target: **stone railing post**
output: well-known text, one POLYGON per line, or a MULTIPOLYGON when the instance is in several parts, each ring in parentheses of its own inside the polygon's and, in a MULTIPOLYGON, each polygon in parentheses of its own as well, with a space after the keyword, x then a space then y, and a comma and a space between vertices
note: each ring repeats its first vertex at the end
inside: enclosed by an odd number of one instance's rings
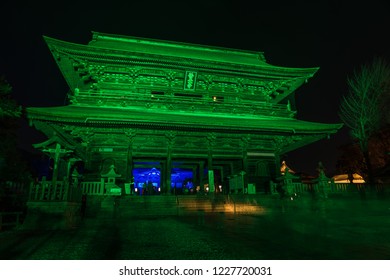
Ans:
MULTIPOLYGON (((47 186, 46 177, 47 176, 43 176, 41 182, 41 196, 39 200, 44 200, 45 196, 45 190, 47 186)), ((38 192, 37 193, 38 195, 38 192)))
POLYGON ((283 176, 282 188, 284 191, 285 196, 292 196, 294 193, 294 189, 293 180, 291 180, 295 177, 289 172, 288 173, 288 168, 286 168, 284 178, 283 176))
POLYGON ((100 193, 102 196, 104 194, 105 186, 105 182, 104 178, 101 178, 100 193))
POLYGON ((321 162, 320 161, 318 169, 319 173, 317 181, 319 195, 324 198, 328 198, 328 193, 329 193, 331 188, 331 184, 329 183, 330 179, 325 175, 324 170, 324 169, 321 162))

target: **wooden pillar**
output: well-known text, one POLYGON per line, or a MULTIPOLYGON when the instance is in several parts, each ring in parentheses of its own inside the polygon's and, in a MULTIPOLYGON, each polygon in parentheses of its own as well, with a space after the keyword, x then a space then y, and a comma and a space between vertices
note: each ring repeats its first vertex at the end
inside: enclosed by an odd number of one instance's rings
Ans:
POLYGON ((53 192, 51 194, 53 200, 55 198, 57 186, 58 172, 59 163, 61 150, 61 145, 58 143, 57 142, 55 150, 53 151, 54 153, 54 163, 52 179, 52 190, 53 192))
MULTIPOLYGON (((63 200, 68 200, 72 198, 73 197, 74 189, 72 188, 77 188, 78 186, 78 184, 74 185, 73 182, 73 177, 71 172, 72 168, 79 159, 71 157, 66 160, 67 164, 67 167, 66 176, 64 176, 63 181, 63 186, 60 192, 60 198, 63 191, 63 200)), ((74 169, 73 172, 75 171, 74 169)))
POLYGON ((243 177, 243 188, 246 189, 247 189, 248 185, 248 158, 247 151, 248 150, 244 149, 243 154, 242 162, 244 174, 243 177))
POLYGON ((212 158, 212 153, 211 146, 208 151, 208 159, 207 163, 208 169, 208 177, 209 191, 210 193, 214 193, 215 191, 215 183, 214 174, 212 158))
POLYGON ((249 137, 242 137, 242 172, 243 176, 242 181, 244 182, 242 182, 244 190, 247 190, 248 182, 248 155, 247 150, 249 143, 249 137))
POLYGON ((166 194, 170 194, 171 192, 171 179, 172 161, 172 148, 170 147, 168 147, 166 163, 166 166, 165 171, 166 169, 165 176, 165 183, 166 181, 165 192, 166 194))
POLYGON ((213 170, 213 166, 212 155, 212 151, 210 147, 209 147, 208 151, 208 155, 207 164, 208 170, 213 170))
POLYGON ((47 200, 52 200, 56 198, 57 188, 57 184, 59 169, 60 160, 61 156, 63 156, 72 152, 74 151, 70 150, 62 149, 60 144, 56 143, 55 149, 51 148, 43 149, 43 152, 47 152, 50 153, 52 159, 53 157, 54 164, 52 178, 52 186, 48 188, 48 195, 47 200))
POLYGON ((164 183, 165 181, 164 192, 166 194, 170 194, 171 192, 171 180, 172 160, 172 151, 175 144, 176 136, 176 132, 174 131, 169 131, 165 134, 167 146, 167 154, 165 168, 165 178, 164 183))
POLYGON ((203 191, 204 185, 203 181, 204 177, 204 163, 205 162, 201 161, 199 163, 199 185, 202 191, 203 191))
POLYGON ((196 166, 194 167, 192 167, 192 175, 194 187, 196 187, 196 185, 198 181, 199 178, 197 176, 197 170, 196 166))
POLYGON ((126 182, 132 182, 133 174, 133 158, 132 143, 129 143, 127 153, 127 163, 126 178, 126 182))
POLYGON ((208 155, 207 162, 208 174, 209 192, 215 192, 215 183, 214 176, 213 163, 212 156, 213 148, 215 145, 216 141, 216 137, 215 133, 210 133, 207 138, 208 142, 208 155))
MULTIPOLYGON (((136 136, 136 132, 138 132, 134 129, 128 129, 123 132, 127 136, 128 142, 127 154, 126 159, 126 165, 125 184, 131 184, 130 185, 130 194, 133 195, 136 186, 135 185, 135 181, 133 175, 134 164, 133 159, 133 144, 136 136)), ((125 186, 125 194, 126 192, 126 185, 125 186)))
POLYGON ((76 161, 73 159, 68 159, 67 162, 67 168, 66 177, 69 182, 71 178, 70 178, 71 176, 70 171, 72 167, 72 164, 76 161))
POLYGON ((126 166, 125 185, 125 194, 133 195, 134 194, 135 186, 135 181, 133 175, 133 168, 134 164, 133 163, 133 159, 132 142, 130 142, 128 146, 127 153, 126 162, 126 166))
POLYGON ((275 179, 279 177, 280 175, 281 177, 281 173, 280 168, 281 168, 280 155, 276 153, 275 154, 275 179))
POLYGON ((79 159, 75 158, 69 158, 67 161, 67 170, 66 177, 68 181, 68 182, 72 182, 73 177, 71 176, 73 176, 71 172, 72 168, 79 159))
POLYGON ((248 171, 248 157, 246 149, 245 151, 244 149, 242 159, 243 171, 246 172, 248 171))
POLYGON ((134 129, 129 129, 124 132, 125 134, 128 138, 128 146, 126 162, 127 162, 126 167, 126 176, 125 178, 127 182, 131 182, 133 177, 133 146, 134 140, 136 136, 136 132, 138 132, 134 129))

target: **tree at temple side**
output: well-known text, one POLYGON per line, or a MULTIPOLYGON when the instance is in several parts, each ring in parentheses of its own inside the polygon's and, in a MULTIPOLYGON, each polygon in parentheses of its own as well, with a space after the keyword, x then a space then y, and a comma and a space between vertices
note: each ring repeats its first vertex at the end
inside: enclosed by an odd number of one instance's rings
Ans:
POLYGON ((348 79, 349 93, 343 97, 340 107, 339 116, 346 126, 350 128, 352 138, 356 140, 363 155, 364 159, 368 182, 373 185, 374 179, 372 161, 369 150, 369 143, 370 137, 380 129, 384 115, 383 100, 385 96, 390 90, 390 67, 382 58, 375 58, 371 64, 363 65, 359 71, 355 71, 353 77, 348 79))

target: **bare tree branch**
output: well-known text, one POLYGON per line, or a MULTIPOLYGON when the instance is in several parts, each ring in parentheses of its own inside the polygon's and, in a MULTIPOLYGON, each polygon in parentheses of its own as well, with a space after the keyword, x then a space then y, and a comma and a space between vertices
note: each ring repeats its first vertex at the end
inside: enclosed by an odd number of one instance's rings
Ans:
MULTIPOLYGON (((389 95, 390 85, 390 66, 382 58, 374 58, 371 64, 362 66, 359 71, 355 71, 352 77, 347 79, 349 91, 347 95, 343 96, 339 109, 339 116, 346 126, 350 128, 351 134, 358 142, 361 150, 366 158, 367 168, 370 169, 370 161, 368 157, 368 142, 371 136, 380 128, 382 119, 384 119, 384 100, 386 95, 389 95)), ((368 174, 372 174, 371 170, 368 170, 368 174)), ((373 181, 373 178, 368 179, 373 181)))

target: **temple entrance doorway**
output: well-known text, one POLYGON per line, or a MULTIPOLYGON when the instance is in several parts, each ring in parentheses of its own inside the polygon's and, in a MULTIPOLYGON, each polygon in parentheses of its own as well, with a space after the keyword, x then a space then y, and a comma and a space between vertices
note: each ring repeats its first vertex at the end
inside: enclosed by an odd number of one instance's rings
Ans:
MULTIPOLYGON (((132 169, 132 174, 134 185, 133 193, 137 195, 159 195, 164 193, 164 184, 166 176, 164 173, 164 165, 159 162, 134 162, 134 166, 132 169)), ((168 174, 170 174, 170 187, 167 191, 174 195, 189 194, 196 194, 196 187, 194 183, 195 170, 187 166, 178 166, 173 163, 173 167, 168 174)))
POLYGON ((171 193, 178 195, 185 194, 195 194, 195 188, 194 184, 193 171, 192 169, 178 168, 172 168, 171 173, 171 193))
POLYGON ((161 172, 160 168, 153 167, 149 168, 145 167, 142 167, 133 169, 134 185, 134 193, 138 195, 157 195, 161 193, 161 172))

